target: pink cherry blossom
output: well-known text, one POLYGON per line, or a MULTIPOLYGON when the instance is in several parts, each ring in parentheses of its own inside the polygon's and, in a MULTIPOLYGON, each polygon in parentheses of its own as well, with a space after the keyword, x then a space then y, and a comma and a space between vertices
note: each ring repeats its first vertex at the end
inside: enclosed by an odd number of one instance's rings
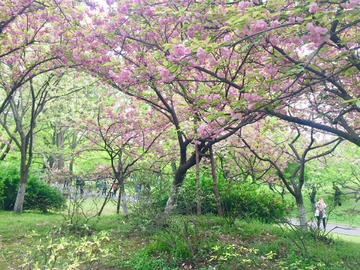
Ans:
POLYGON ((319 6, 318 8, 317 3, 311 3, 310 5, 309 12, 311 13, 315 13, 319 11, 319 6))
POLYGON ((256 24, 252 24, 250 27, 251 30, 256 31, 261 31, 266 29, 267 27, 268 29, 268 24, 266 23, 264 19, 261 19, 256 21, 256 24))
POLYGON ((181 57, 185 55, 185 49, 183 45, 176 45, 175 44, 174 49, 173 55, 176 57, 181 57))
POLYGON ((207 58, 207 55, 205 51, 200 47, 199 47, 197 51, 197 57, 203 60, 207 58))

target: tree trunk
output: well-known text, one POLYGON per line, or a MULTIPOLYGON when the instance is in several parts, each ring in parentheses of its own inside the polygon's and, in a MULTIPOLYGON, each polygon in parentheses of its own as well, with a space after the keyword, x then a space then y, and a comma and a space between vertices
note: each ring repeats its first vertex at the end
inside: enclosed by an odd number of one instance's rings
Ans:
POLYGON ((120 212, 120 204, 122 196, 122 188, 120 184, 121 183, 117 184, 120 186, 119 195, 117 203, 117 209, 116 213, 119 214, 120 212))
POLYGON ((24 161, 22 157, 21 166, 21 170, 19 187, 15 203, 14 207, 14 211, 15 213, 19 213, 21 214, 23 209, 23 205, 25 194, 27 182, 28 173, 28 169, 25 163, 25 159, 24 161))
MULTIPOLYGON (((11 149, 10 144, 12 141, 11 139, 7 145, 6 143, 6 147, 3 153, 1 154, 0 159, 0 160, 4 160, 8 153, 9 153, 10 149, 11 149)), ((0 148, 1 151, 5 146, 5 144, 3 144, 0 148)))
POLYGON ((173 181, 172 186, 170 192, 169 197, 167 201, 165 209, 165 213, 170 215, 174 213, 175 212, 175 208, 177 203, 178 192, 178 188, 174 182, 173 181))
POLYGON ((120 202, 122 205, 122 212, 127 216, 128 216, 128 212, 126 196, 123 180, 120 180, 119 183, 120 188, 119 192, 119 196, 117 204, 117 214, 119 214, 120 210, 120 202))
POLYGON ((353 205, 351 210, 354 211, 358 201, 359 201, 360 197, 360 196, 355 199, 355 203, 353 205))
POLYGON ((196 144, 196 187, 197 205, 197 216, 201 216, 201 206, 200 189, 200 184, 199 167, 199 154, 198 147, 196 144))
MULTIPOLYGON (((57 134, 56 142, 58 149, 59 147, 61 152, 64 146, 65 136, 65 132, 67 129, 67 127, 62 127, 59 133, 57 133, 57 134)), ((63 154, 59 154, 57 157, 58 161, 58 165, 57 167, 58 169, 62 169, 64 166, 64 161, 63 154)))
MULTIPOLYGON (((178 192, 179 188, 181 187, 187 172, 190 168, 196 165, 196 156, 195 151, 190 157, 187 161, 184 157, 182 161, 181 159, 180 165, 176 170, 174 174, 174 178, 167 203, 165 209, 165 213, 167 214, 171 214, 174 212, 176 204, 177 204, 178 192)), ((209 149, 208 146, 204 147, 199 151, 200 155, 205 153, 208 149, 209 149)), ((199 158, 201 161, 201 156, 199 158)))
MULTIPOLYGON (((180 165, 176 171, 175 172, 174 176, 174 180, 173 180, 169 196, 165 209, 165 213, 170 215, 174 213, 177 202, 179 189, 181 186, 185 177, 186 173, 189 168, 190 161, 186 163, 181 165, 180 165)), ((196 165, 195 154, 194 156, 194 164, 191 165, 196 165)))
POLYGON ((214 189, 214 194, 216 199, 217 207, 218 216, 223 217, 223 212, 221 206, 220 198, 218 188, 217 178, 216 174, 214 158, 212 147, 210 147, 209 151, 210 151, 211 169, 213 181, 214 189))
POLYGON ((69 165, 69 171, 72 172, 73 172, 73 162, 74 162, 72 159, 69 165))
POLYGON ((300 228, 302 229, 306 229, 307 225, 306 215, 305 214, 305 210, 303 202, 303 200, 302 196, 301 191, 299 191, 301 192, 296 194, 296 199, 298 214, 300 224, 300 228))
POLYGON ((128 212, 127 203, 125 190, 123 187, 123 190, 121 192, 121 197, 123 198, 122 201, 122 208, 123 214, 125 214, 128 218, 128 212))

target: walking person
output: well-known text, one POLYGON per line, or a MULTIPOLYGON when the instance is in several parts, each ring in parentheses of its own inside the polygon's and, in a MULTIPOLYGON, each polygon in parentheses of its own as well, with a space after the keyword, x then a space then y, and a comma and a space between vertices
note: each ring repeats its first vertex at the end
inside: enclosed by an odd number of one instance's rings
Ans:
POLYGON ((315 212, 315 216, 317 219, 317 228, 320 229, 320 225, 322 219, 323 222, 323 226, 324 230, 326 229, 326 215, 325 208, 328 206, 324 203, 323 198, 320 197, 318 200, 319 201, 315 203, 316 210, 315 212))
POLYGON ((95 185, 96 190, 97 194, 99 194, 101 190, 101 179, 97 179, 95 185))
POLYGON ((107 187, 107 182, 104 180, 102 187, 102 194, 100 195, 105 195, 106 197, 107 187))
POLYGON ((84 194, 84 190, 85 182, 86 181, 82 180, 80 182, 80 194, 83 195, 84 194))
POLYGON ((335 191, 334 196, 334 206, 339 205, 337 206, 342 206, 341 202, 340 201, 342 192, 340 190, 337 186, 334 186, 335 191))
POLYGON ((141 184, 138 184, 136 187, 136 201, 138 202, 140 198, 141 186, 141 184))
POLYGON ((317 192, 315 187, 313 184, 312 188, 312 192, 310 194, 310 200, 312 204, 312 210, 314 211, 316 210, 315 203, 315 197, 317 192))
POLYGON ((116 195, 118 188, 118 187, 117 183, 114 183, 113 188, 113 197, 117 198, 116 197, 116 195))
POLYGON ((75 183, 76 187, 76 191, 77 193, 80 189, 80 185, 81 181, 79 178, 76 178, 76 182, 75 183))

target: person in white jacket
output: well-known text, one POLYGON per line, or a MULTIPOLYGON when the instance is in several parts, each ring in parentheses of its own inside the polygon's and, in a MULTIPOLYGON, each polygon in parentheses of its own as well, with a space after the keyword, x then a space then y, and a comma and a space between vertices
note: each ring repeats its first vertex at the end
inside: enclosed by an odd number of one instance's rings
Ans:
POLYGON ((324 203, 323 198, 320 197, 318 200, 319 201, 315 203, 316 210, 315 212, 315 216, 317 219, 317 224, 318 230, 320 227, 320 223, 322 219, 323 221, 323 227, 325 231, 326 225, 326 215, 325 208, 328 206, 324 203))

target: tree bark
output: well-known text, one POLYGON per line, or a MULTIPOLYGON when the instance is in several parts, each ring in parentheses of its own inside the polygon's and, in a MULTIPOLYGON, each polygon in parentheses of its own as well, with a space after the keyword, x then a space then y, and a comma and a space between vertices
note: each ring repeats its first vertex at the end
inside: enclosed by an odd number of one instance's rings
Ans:
POLYGON ((223 211, 222 211, 220 199, 218 187, 217 178, 215 167, 214 155, 213 154, 212 145, 209 150, 210 150, 210 154, 211 168, 212 175, 214 188, 214 193, 216 200, 218 216, 223 217, 223 211))
POLYGON ((128 212, 127 203, 125 189, 123 188, 121 192, 121 197, 123 198, 122 201, 122 208, 123 214, 125 214, 128 218, 128 212))
MULTIPOLYGON (((174 212, 177 201, 178 195, 178 191, 181 186, 183 182, 188 169, 189 169, 193 166, 196 165, 196 156, 195 151, 187 161, 184 157, 180 165, 177 169, 174 174, 174 178, 167 203, 165 209, 165 213, 167 214, 171 214, 174 212)), ((204 148, 200 151, 199 152, 200 156, 199 159, 201 159, 201 154, 203 154, 203 152, 207 151, 208 147, 204 148)), ((186 149, 182 151, 186 152, 186 149)), ((182 155, 186 155, 183 152, 182 155)))
POLYGON ((355 200, 355 203, 353 205, 351 210, 354 211, 358 201, 359 201, 360 197, 359 195, 355 200))
POLYGON ((199 159, 199 154, 198 147, 196 144, 196 187, 197 205, 197 216, 201 216, 201 206, 200 189, 200 181, 199 164, 200 160, 199 159))
POLYGON ((24 158, 22 153, 21 161, 20 178, 19 188, 18 191, 14 207, 14 212, 17 213, 21 214, 23 209, 23 205, 26 189, 28 173, 28 166, 26 166, 26 153, 24 154, 25 156, 24 158))
POLYGON ((176 202, 177 204, 178 188, 180 188, 173 183, 171 187, 171 188, 170 192, 169 197, 166 204, 165 211, 166 214, 173 214, 175 212, 176 202))
POLYGON ((6 148, 2 154, 1 153, 0 160, 4 160, 8 153, 9 153, 9 152, 11 148, 9 143, 6 147, 6 148))
POLYGON ((305 210, 303 202, 303 200, 302 195, 300 190, 300 195, 298 192, 296 195, 296 200, 298 213, 300 225, 301 230, 302 229, 306 229, 307 225, 306 215, 305 214, 305 210))
POLYGON ((73 164, 74 160, 71 160, 69 166, 69 171, 72 172, 73 172, 73 164))
MULTIPOLYGON (((65 133, 66 129, 67 131, 67 127, 61 127, 59 133, 57 133, 56 142, 58 149, 60 149, 61 152, 64 147, 65 135, 65 133)), ((57 168, 60 169, 64 168, 64 158, 62 153, 61 153, 57 155, 58 163, 57 168)))
POLYGON ((119 183, 120 188, 119 192, 119 196, 117 204, 117 214, 121 213, 120 212, 120 202, 122 206, 122 212, 127 216, 128 216, 128 212, 126 196, 124 185, 124 184, 123 180, 120 180, 119 183))

